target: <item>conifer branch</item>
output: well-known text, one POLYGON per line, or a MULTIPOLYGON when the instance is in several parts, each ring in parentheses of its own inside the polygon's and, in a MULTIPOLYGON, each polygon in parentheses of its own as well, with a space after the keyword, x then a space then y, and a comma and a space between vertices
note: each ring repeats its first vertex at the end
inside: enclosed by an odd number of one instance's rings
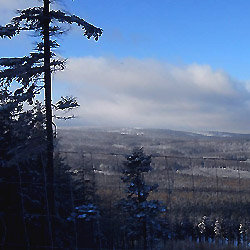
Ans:
POLYGON ((55 11, 53 9, 50 13, 52 19, 55 19, 60 22, 63 23, 67 22, 67 23, 71 24, 75 23, 79 26, 81 26, 84 31, 84 36, 85 36, 89 39, 93 36, 96 41, 98 40, 101 35, 102 35, 103 31, 101 28, 96 27, 93 25, 87 22, 83 19, 78 17, 79 16, 71 15, 67 15, 63 12, 59 10, 55 11))

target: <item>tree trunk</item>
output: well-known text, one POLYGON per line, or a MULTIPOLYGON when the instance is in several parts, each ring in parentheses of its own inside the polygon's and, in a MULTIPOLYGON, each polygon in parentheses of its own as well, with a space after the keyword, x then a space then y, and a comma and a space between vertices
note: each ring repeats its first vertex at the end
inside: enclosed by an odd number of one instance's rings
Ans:
POLYGON ((144 218, 143 221, 143 238, 144 246, 144 250, 147 250, 147 231, 146 218, 144 218))
POLYGON ((52 116, 52 110, 51 106, 52 98, 51 76, 50 65, 51 54, 50 47, 50 35, 49 31, 50 23, 50 0, 44 0, 44 23, 43 32, 44 38, 43 36, 44 42, 44 73, 45 95, 46 117, 47 144, 47 183, 48 207, 51 227, 52 241, 52 248, 55 242, 55 233, 54 224, 55 226, 54 220, 55 212, 54 189, 54 177, 53 154, 53 149, 54 151, 53 142, 52 116))

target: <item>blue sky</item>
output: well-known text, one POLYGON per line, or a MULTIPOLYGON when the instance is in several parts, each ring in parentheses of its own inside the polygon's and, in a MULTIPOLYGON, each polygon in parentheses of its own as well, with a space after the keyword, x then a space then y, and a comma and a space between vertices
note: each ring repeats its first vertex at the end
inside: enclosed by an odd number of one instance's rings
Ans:
MULTIPOLYGON (((85 42, 81 55, 102 56, 114 56, 120 58, 126 57, 147 58, 152 58, 165 61, 176 64, 188 64, 192 63, 209 64, 214 69, 222 69, 239 79, 250 79, 249 63, 250 53, 250 31, 249 33, 250 19, 249 14, 250 2, 246 0, 242 1, 230 0, 209 0, 205 1, 195 0, 139 0, 135 1, 131 0, 112 1, 88 0, 76 0, 72 3, 64 0, 65 3, 71 11, 85 17, 91 22, 102 27, 105 31, 103 37, 98 45, 85 42)), ((76 46, 68 51, 67 56, 79 56, 79 52, 78 48, 82 47, 83 41, 76 37, 76 46)), ((70 47, 72 42, 65 39, 65 46, 70 47)))
MULTIPOLYGON (((53 94, 55 101, 61 95, 71 94, 78 97, 81 106, 77 112, 78 119, 66 123, 58 122, 63 126, 129 126, 165 128, 187 130, 215 130, 250 133, 250 17, 249 13, 250 5, 249 0, 155 0, 104 0, 58 0, 56 5, 83 18, 96 26, 103 28, 104 33, 98 42, 84 38, 81 30, 75 27, 66 35, 59 39, 61 46, 57 52, 68 59, 68 66, 65 72, 57 73, 53 78, 53 94)), ((21 56, 27 54, 32 47, 31 38, 23 35, 12 40, 1 40, 0 56, 21 56)), ((3 25, 12 15, 11 11, 15 8, 24 8, 30 6, 31 0, 0 0, 0 21, 3 25)))

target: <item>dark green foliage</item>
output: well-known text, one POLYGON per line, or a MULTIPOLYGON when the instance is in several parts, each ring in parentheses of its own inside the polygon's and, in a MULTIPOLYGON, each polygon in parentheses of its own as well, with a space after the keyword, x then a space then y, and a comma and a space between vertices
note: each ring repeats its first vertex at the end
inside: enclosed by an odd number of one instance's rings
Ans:
POLYGON ((139 240, 143 239, 144 243, 144 248, 147 248, 149 243, 152 243, 156 239, 164 234, 163 223, 162 219, 160 217, 161 213, 165 212, 166 210, 158 200, 148 200, 149 195, 151 191, 156 191, 158 186, 157 184, 152 185, 148 185, 145 183, 143 174, 152 171, 151 162, 151 156, 145 155, 142 148, 135 148, 132 153, 132 154, 126 157, 127 161, 124 162, 124 167, 123 174, 122 178, 123 182, 128 183, 126 191, 128 197, 123 199, 119 202, 118 206, 126 216, 126 223, 122 228, 127 236, 129 241, 139 240))
MULTIPOLYGON (((25 249, 38 245, 50 246, 54 243, 61 247, 72 247, 71 240, 73 236, 65 237, 62 233, 62 228, 65 232, 69 223, 66 219, 73 209, 72 202, 71 177, 68 173, 69 168, 57 154, 55 158, 55 169, 53 162, 53 140, 52 119, 53 115, 51 111, 51 73, 59 70, 63 70, 65 66, 65 60, 59 58, 53 51, 60 46, 53 38, 64 33, 64 23, 76 24, 82 28, 84 36, 89 39, 92 37, 97 41, 102 34, 102 29, 95 27, 77 16, 65 13, 59 10, 49 10, 50 1, 43 1, 45 6, 19 10, 17 16, 12 19, 9 24, 0 27, 0 38, 11 38, 23 31, 33 31, 36 37, 40 38, 33 52, 26 56, 18 58, 0 58, 0 65, 0 177, 0 203, 4 204, 0 209, 0 213, 4 226, 2 245, 7 247, 9 243, 19 244, 25 249), (44 107, 34 99, 39 93, 45 88, 46 112, 46 120, 44 114, 44 107), (23 104, 34 105, 30 110, 23 110, 23 104), (22 232, 16 241, 16 232, 22 232), (17 85, 16 90, 12 92, 13 84, 17 85)), ((67 110, 79 106, 75 98, 65 97, 54 106, 56 110, 67 110)))
POLYGON ((3 241, 3 246, 13 243, 17 243, 23 246, 27 246, 33 242, 43 242, 47 244, 50 240, 45 229, 46 221, 44 216, 46 213, 46 198, 44 190, 45 182, 43 164, 43 159, 45 152, 45 137, 43 108, 39 102, 36 102, 32 109, 27 111, 23 111, 23 106, 21 102, 17 101, 17 97, 11 92, 6 89, 2 89, 0 93, 1 107, 0 112, 1 116, 0 123, 0 147, 1 153, 0 160, 0 190, 1 216, 6 226, 5 234, 6 236, 3 241), (16 240, 16 231, 24 232, 16 240), (39 227, 43 232, 39 234, 35 234, 39 227))

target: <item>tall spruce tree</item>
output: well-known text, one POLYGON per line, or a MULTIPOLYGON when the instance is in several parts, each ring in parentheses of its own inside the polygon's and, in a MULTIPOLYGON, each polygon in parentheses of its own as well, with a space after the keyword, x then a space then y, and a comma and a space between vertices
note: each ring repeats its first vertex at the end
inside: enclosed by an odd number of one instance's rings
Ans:
POLYGON ((123 175, 121 179, 123 182, 128 184, 126 189, 127 197, 126 199, 124 198, 120 201, 118 205, 121 209, 126 215, 126 222, 123 228, 129 240, 131 241, 143 239, 144 249, 148 249, 150 241, 152 243, 164 230, 162 226, 162 221, 160 218, 160 214, 166 211, 161 202, 157 200, 148 200, 150 193, 157 190, 159 184, 148 185, 144 179, 144 175, 152 170, 151 163, 151 156, 147 155, 143 152, 143 148, 135 148, 132 153, 125 158, 127 159, 124 163, 123 175))
MULTIPOLYGON (((19 103, 27 102, 31 105, 36 95, 41 93, 41 90, 44 90, 45 96, 46 120, 47 162, 47 178, 49 185, 47 185, 48 191, 49 213, 51 217, 51 222, 55 213, 54 202, 54 193, 53 189, 54 181, 53 153, 54 149, 53 144, 53 124, 51 74, 58 70, 63 70, 65 66, 65 60, 59 59, 54 50, 59 47, 55 37, 64 33, 63 24, 75 24, 82 28, 84 36, 89 39, 93 37, 97 41, 102 34, 102 29, 96 27, 77 16, 66 13, 60 10, 51 9, 51 0, 42 0, 43 5, 18 11, 18 15, 11 19, 10 23, 0 27, 0 38, 12 38, 23 31, 33 31, 35 35, 41 39, 37 44, 33 51, 28 55, 23 57, 9 58, 0 58, 0 84, 2 90, 7 89, 15 82, 19 84, 13 95, 15 98, 10 102, 1 104, 1 109, 4 113, 16 104, 18 108, 19 103)), ((75 107, 74 99, 66 98, 66 103, 68 107, 75 107)))
MULTIPOLYGON (((11 91, 0 88, 0 107, 0 127, 0 213, 0 249, 35 249, 41 247, 51 246, 51 237, 47 214, 46 192, 44 187, 46 186, 44 157, 46 158, 45 108, 42 104, 36 101, 31 110, 24 110, 22 103, 16 102, 16 97, 11 91), (16 231, 20 232, 17 237, 16 231)), ((54 157, 55 177, 55 209, 57 217, 56 221, 55 240, 54 245, 58 247, 72 248, 76 245, 74 227, 66 219, 68 215, 72 212, 72 204, 70 176, 68 172, 69 168, 63 161, 62 157, 57 152, 54 157), (64 236, 67 230, 67 237, 64 236)))

